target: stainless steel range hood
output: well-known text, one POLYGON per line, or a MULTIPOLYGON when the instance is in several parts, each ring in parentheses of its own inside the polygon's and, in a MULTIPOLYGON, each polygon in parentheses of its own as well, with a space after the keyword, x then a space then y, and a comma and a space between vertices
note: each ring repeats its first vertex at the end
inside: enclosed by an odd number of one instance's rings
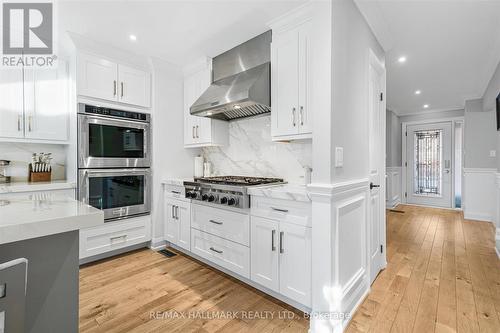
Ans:
POLYGON ((212 84, 195 102, 189 110, 192 115, 207 117, 224 120, 229 120, 271 112, 270 83, 270 56, 271 30, 260 35, 212 59, 212 84))

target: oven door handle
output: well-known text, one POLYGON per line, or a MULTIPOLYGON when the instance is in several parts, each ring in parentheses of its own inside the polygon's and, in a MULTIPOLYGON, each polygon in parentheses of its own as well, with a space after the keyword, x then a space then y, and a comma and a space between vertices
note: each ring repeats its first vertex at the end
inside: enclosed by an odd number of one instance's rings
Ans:
POLYGON ((114 122, 129 124, 134 124, 141 125, 141 128, 149 125, 149 122, 145 121, 139 121, 127 118, 128 119, 122 119, 117 117, 97 116, 85 114, 86 115, 82 115, 85 119, 87 123, 91 120, 97 120, 96 124, 105 123, 116 123, 114 122))

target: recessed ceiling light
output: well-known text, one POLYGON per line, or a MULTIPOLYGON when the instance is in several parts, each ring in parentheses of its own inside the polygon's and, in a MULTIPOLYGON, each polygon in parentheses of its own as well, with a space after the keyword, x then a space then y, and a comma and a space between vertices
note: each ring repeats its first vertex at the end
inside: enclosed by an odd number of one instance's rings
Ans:
POLYGON ((405 63, 407 59, 405 56, 402 56, 398 58, 398 62, 401 63, 405 63))
POLYGON ((421 90, 416 90, 415 93, 416 95, 420 95, 421 94, 421 90))
POLYGON ((423 107, 424 108, 426 109, 430 107, 429 106, 428 104, 424 104, 423 107))
POLYGON ((132 34, 130 36, 129 34, 129 39, 132 41, 136 41, 137 40, 137 36, 132 34))

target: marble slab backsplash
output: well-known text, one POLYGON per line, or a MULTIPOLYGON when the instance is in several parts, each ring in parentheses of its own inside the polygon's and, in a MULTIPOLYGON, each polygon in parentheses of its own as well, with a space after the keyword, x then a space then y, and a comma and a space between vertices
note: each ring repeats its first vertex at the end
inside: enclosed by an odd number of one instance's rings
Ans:
POLYGON ((312 144, 310 140, 289 143, 273 142, 271 138, 271 122, 270 115, 242 119, 229 122, 229 146, 219 147, 206 147, 201 150, 205 161, 212 162, 213 175, 231 175, 273 177, 283 178, 291 184, 304 184, 304 167, 312 166, 312 144))
POLYGON ((10 160, 11 162, 8 168, 8 173, 11 177, 11 182, 20 182, 28 180, 28 166, 31 161, 32 154, 41 152, 52 153, 52 180, 65 180, 65 173, 66 155, 65 146, 61 145, 22 143, 14 143, 0 142, 0 159, 6 160, 10 160))

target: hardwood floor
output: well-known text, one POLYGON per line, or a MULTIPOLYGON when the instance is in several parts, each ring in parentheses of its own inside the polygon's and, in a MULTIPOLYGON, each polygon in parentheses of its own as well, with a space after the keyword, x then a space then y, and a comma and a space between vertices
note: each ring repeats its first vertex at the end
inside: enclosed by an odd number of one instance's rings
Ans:
POLYGON ((464 220, 461 212, 409 206, 399 206, 405 213, 388 212, 387 227, 387 250, 388 266, 379 275, 372 286, 372 290, 354 316, 348 328, 347 332, 500 332, 500 263, 494 248, 494 226, 490 223, 464 220))
MULTIPOLYGON (((464 221, 461 212, 409 206, 398 206, 405 213, 387 212, 387 268, 378 275, 370 293, 359 308, 346 331, 350 332, 500 332, 500 262, 494 250, 494 226, 488 222, 464 221)), ((309 323, 300 312, 228 276, 183 255, 168 259, 152 250, 141 250, 83 267, 80 271, 80 332, 307 332, 309 323), (214 314, 241 311, 233 317, 211 319, 198 316, 214 314), (293 318, 279 316, 282 311, 293 311, 293 318), (270 316, 266 318, 252 319, 250 315, 270 316), (195 318, 179 318, 180 314, 191 315, 195 318), (246 318, 241 315, 244 311, 249 311, 246 318)))
POLYGON ((85 266, 80 268, 80 332, 184 332, 307 332, 309 322, 302 313, 210 267, 181 254, 171 258, 167 258, 153 250, 140 250, 117 257, 85 266))

